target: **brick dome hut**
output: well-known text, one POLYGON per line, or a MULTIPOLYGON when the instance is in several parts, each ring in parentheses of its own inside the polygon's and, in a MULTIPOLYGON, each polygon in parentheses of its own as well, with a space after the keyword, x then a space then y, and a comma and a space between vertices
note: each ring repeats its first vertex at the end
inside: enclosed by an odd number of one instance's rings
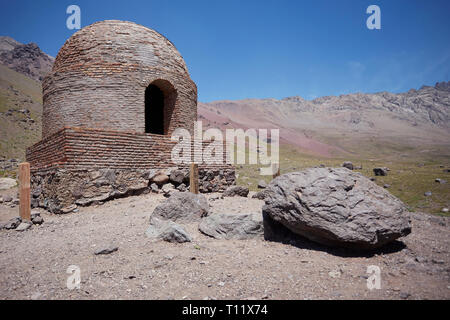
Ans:
MULTIPOLYGON (((197 87, 190 77, 184 60, 173 44, 158 32, 134 23, 114 20, 97 22, 78 31, 68 39, 57 55, 51 72, 43 79, 43 105, 42 140, 27 150, 27 159, 30 163, 32 174, 32 205, 44 207, 53 212, 60 212, 63 208, 74 204, 85 205, 148 190, 155 175, 163 173, 169 176, 175 170, 173 185, 189 184, 187 167, 180 167, 171 163, 171 151, 176 142, 171 140, 171 134, 177 128, 184 128, 193 134, 194 122, 197 118, 197 87), (181 183, 179 171, 183 172, 185 177, 181 183)), ((235 182, 234 169, 229 165, 200 166, 200 190, 204 192, 221 190, 235 182)))

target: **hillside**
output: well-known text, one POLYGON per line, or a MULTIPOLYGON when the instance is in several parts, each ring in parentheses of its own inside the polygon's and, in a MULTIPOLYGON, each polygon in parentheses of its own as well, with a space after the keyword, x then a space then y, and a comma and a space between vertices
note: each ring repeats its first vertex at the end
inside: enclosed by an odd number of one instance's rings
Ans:
POLYGON ((439 145, 450 148, 450 82, 437 83, 434 87, 425 86, 418 90, 412 89, 408 92, 397 94, 385 92, 370 94, 355 93, 346 95, 321 97, 311 101, 298 97, 291 97, 280 100, 274 99, 249 99, 237 101, 218 101, 204 104, 199 102, 199 118, 205 122, 205 126, 224 128, 232 127, 245 128, 280 128, 282 142, 296 146, 304 152, 326 157, 366 153, 373 157, 381 152, 389 155, 391 151, 439 145))
POLYGON ((9 37, 0 37, 0 64, 25 75, 35 80, 41 81, 45 75, 51 70, 53 64, 54 58, 42 52, 36 43, 22 44, 9 37))

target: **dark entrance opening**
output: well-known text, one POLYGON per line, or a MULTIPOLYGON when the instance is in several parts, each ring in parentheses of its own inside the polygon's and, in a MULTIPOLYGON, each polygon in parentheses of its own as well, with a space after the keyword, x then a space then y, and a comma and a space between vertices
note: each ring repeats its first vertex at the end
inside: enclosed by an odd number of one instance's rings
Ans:
POLYGON ((164 135, 164 93, 157 85, 152 84, 147 87, 145 94, 145 132, 148 133, 164 135))

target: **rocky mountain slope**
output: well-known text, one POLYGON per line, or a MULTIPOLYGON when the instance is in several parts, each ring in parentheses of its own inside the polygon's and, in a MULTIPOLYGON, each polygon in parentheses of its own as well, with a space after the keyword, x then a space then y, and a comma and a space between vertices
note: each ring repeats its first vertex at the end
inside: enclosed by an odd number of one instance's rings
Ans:
POLYGON ((22 44, 9 37, 0 37, 0 64, 36 80, 41 81, 47 72, 48 73, 51 69, 53 64, 54 58, 42 52, 38 46, 34 43, 22 44))
POLYGON ((271 128, 280 128, 282 141, 295 145, 308 152, 325 156, 335 153, 351 153, 360 150, 361 145, 367 149, 369 143, 373 146, 376 142, 383 145, 416 147, 422 145, 447 144, 450 139, 450 82, 441 82, 432 87, 424 86, 418 90, 411 89, 407 92, 398 94, 383 92, 372 94, 359 93, 336 96, 321 97, 310 101, 297 96, 283 99, 249 99, 237 101, 218 101, 199 105, 199 118, 204 121, 206 127, 271 128))

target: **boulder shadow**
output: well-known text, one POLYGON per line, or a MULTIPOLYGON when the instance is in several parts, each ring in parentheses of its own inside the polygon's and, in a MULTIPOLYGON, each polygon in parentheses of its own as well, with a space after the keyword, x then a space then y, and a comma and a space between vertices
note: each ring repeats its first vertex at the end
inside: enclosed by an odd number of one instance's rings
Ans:
POLYGON ((402 250, 408 247, 400 240, 395 240, 380 247, 376 248, 363 249, 348 247, 343 247, 329 246, 317 243, 313 241, 294 233, 290 230, 280 223, 275 221, 268 217, 263 212, 264 230, 264 239, 268 241, 281 243, 303 249, 327 252, 332 255, 342 257, 355 257, 353 258, 362 257, 369 258, 378 255, 390 254, 402 251, 402 250))

